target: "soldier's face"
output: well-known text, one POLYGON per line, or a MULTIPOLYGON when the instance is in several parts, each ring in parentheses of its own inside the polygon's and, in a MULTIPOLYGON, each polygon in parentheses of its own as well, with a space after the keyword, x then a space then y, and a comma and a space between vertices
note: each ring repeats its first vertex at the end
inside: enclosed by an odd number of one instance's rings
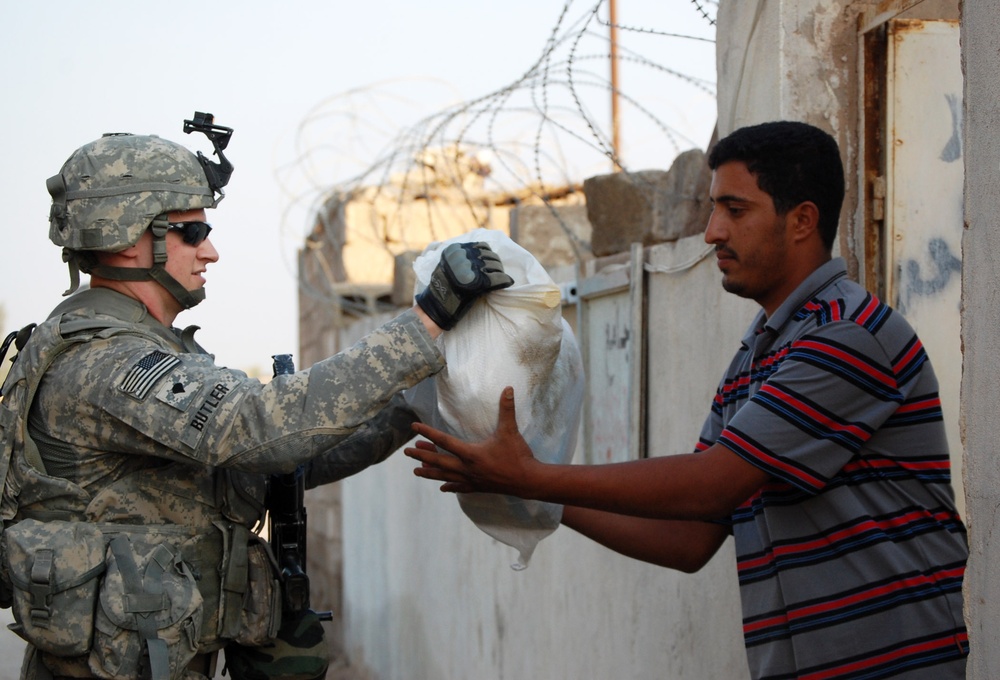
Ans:
MULTIPOLYGON (((186 243, 181 233, 171 228, 167 234, 166 240, 167 254, 166 271, 190 292, 205 286, 206 280, 204 276, 208 264, 218 261, 219 255, 210 239, 206 238, 196 245, 186 243)), ((172 223, 198 221, 207 222, 204 208, 188 211, 168 213, 168 220, 172 223)))

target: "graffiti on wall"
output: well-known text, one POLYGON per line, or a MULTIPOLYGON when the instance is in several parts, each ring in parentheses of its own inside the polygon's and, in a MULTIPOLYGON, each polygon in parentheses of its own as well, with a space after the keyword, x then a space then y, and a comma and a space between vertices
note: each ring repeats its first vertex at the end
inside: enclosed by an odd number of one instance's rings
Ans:
POLYGON ((922 264, 915 259, 909 259, 900 264, 902 287, 897 304, 899 311, 905 314, 914 296, 931 297, 942 293, 953 280, 959 281, 961 276, 961 259, 953 253, 947 241, 939 237, 934 237, 927 242, 927 259, 931 266, 924 270, 922 264))

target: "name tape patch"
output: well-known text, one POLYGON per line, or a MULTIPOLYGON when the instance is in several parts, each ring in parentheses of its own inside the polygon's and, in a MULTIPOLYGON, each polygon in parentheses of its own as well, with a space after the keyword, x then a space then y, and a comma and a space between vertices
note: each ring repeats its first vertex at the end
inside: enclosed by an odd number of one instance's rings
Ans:
POLYGON ((133 365, 120 384, 118 389, 138 399, 144 399, 152 387, 173 368, 180 363, 180 359, 175 356, 159 351, 154 351, 133 365))

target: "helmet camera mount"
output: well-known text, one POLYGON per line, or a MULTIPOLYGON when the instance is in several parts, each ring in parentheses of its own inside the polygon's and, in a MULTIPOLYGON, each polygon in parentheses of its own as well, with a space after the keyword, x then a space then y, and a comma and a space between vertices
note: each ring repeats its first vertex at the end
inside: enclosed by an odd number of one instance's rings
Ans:
POLYGON ((199 132, 204 134, 212 143, 219 161, 215 163, 198 151, 197 157, 204 170, 210 188, 219 194, 216 204, 224 198, 225 194, 223 189, 228 183, 234 169, 233 165, 225 156, 223 151, 227 146, 233 133, 232 128, 214 124, 214 114, 195 111, 191 120, 184 120, 183 133, 199 132))

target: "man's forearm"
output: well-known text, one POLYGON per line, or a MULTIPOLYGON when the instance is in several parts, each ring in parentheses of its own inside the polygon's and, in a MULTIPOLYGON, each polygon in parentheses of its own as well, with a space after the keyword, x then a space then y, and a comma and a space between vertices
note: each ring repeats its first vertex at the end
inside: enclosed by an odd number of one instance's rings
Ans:
POLYGON ((724 525, 705 522, 649 519, 633 517, 573 506, 565 506, 563 513, 562 524, 608 548, 628 557, 664 567, 692 573, 701 569, 716 552, 729 533, 724 525))
POLYGON ((515 494, 539 500, 595 509, 629 516, 663 519, 708 521, 728 518, 732 511, 767 480, 767 474, 743 460, 724 447, 717 445, 701 453, 667 456, 615 464, 554 466, 539 463, 531 467, 524 481, 524 489, 515 490, 515 494))

